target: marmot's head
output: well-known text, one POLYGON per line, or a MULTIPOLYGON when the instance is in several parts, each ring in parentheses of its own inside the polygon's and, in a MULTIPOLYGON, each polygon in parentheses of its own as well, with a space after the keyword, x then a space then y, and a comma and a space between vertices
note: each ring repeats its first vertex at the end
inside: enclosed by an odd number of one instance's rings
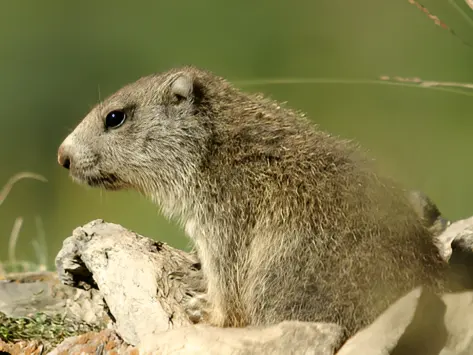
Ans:
POLYGON ((208 90, 202 85, 203 77, 210 74, 192 68, 184 68, 159 75, 153 75, 142 78, 124 87, 93 108, 61 145, 58 151, 58 163, 69 170, 74 181, 113 190, 128 188, 133 188, 161 202, 166 198, 177 198, 182 187, 191 182, 192 176, 205 155, 206 146, 212 131, 210 120, 210 107, 205 96, 208 90))

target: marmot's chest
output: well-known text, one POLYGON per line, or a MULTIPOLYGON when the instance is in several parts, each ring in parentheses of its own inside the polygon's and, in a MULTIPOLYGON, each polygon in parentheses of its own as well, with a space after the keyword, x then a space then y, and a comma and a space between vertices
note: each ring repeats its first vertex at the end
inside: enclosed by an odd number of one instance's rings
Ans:
POLYGON ((199 229, 196 220, 191 218, 191 219, 188 220, 185 225, 185 232, 188 237, 194 241, 198 240, 199 238, 198 234, 199 236, 200 227, 199 229))

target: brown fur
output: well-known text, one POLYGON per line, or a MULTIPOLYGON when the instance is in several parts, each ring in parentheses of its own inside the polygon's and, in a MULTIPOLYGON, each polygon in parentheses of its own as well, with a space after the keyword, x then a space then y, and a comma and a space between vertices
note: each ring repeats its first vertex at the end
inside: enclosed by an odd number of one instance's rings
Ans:
POLYGON ((344 326, 351 332, 365 325, 397 298, 417 285, 424 285, 440 291, 444 264, 440 259, 428 231, 409 203, 406 193, 393 182, 376 173, 371 162, 355 144, 321 131, 300 113, 264 97, 239 91, 226 81, 208 72, 190 66, 146 77, 124 87, 93 109, 59 148, 59 163, 69 162, 72 177, 80 182, 109 189, 132 188, 153 199, 169 218, 178 218, 195 244, 208 285, 211 324, 222 326, 258 325, 290 320, 335 322, 344 326), (128 117, 123 125, 115 129, 105 128, 104 121, 107 112, 124 108, 128 117))

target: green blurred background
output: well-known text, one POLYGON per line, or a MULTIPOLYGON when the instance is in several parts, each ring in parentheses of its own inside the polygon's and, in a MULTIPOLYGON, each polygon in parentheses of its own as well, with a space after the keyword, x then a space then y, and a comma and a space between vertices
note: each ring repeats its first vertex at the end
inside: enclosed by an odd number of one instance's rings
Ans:
MULTIPOLYGON (((18 243, 17 258, 35 259, 31 241, 36 235, 35 216, 42 217, 51 265, 65 237, 69 236, 74 228, 96 218, 119 223, 144 235, 159 239, 184 249, 189 244, 176 225, 163 219, 152 203, 132 192, 105 192, 76 185, 56 162, 57 149, 62 140, 99 99, 99 91, 102 98, 141 76, 185 64, 191 64, 209 69, 237 83, 248 80, 283 78, 318 78, 375 79, 382 75, 412 77, 417 76, 427 80, 473 82, 473 51, 448 32, 437 26, 407 0, 383 1, 378 0, 256 1, 134 1, 9 1, 3 0, 0 12, 0 186, 18 171, 30 171, 44 175, 50 181, 46 184, 31 180, 20 181, 0 208, 0 260, 7 259, 7 245, 13 222, 17 216, 25 217, 18 243)), ((262 92, 306 112, 325 129, 360 142, 376 157, 385 170, 410 187, 421 189, 433 198, 448 217, 457 219, 472 215, 473 186, 470 182, 473 120, 473 90, 466 95, 416 88, 377 85, 315 84, 292 84, 288 85, 239 85, 242 89, 262 92)), ((425 0, 423 4, 450 26, 465 40, 473 41, 472 26, 445 0, 425 0)), ((459 3, 466 12, 471 10, 459 3)))

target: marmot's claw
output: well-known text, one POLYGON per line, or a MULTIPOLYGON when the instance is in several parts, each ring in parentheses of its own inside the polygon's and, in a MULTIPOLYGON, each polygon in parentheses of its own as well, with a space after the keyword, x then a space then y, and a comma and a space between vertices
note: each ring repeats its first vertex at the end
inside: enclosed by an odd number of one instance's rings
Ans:
POLYGON ((186 305, 186 312, 190 320, 195 324, 204 322, 208 318, 209 310, 209 303, 208 299, 207 294, 197 294, 188 301, 186 305))

